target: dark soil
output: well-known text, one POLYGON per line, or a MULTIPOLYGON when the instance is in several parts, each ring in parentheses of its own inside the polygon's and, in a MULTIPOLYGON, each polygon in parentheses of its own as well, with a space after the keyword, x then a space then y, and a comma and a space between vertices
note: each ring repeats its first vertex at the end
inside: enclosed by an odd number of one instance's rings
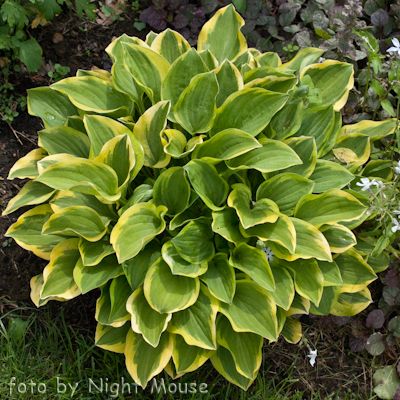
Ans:
MULTIPOLYGON (((372 372, 365 361, 366 353, 361 358, 348 351, 348 338, 349 328, 325 324, 326 320, 302 317, 306 340, 300 345, 289 345, 282 339, 272 345, 265 347, 263 368, 268 371, 267 376, 278 384, 292 368, 293 390, 307 390, 304 399, 314 390, 325 388, 327 395, 341 389, 343 393, 350 389, 355 393, 362 393, 359 398, 369 398, 372 372), (306 356, 309 351, 306 341, 311 348, 319 350, 316 367, 311 367, 306 356)), ((71 67, 70 75, 74 75, 78 69, 89 69, 94 68, 109 69, 112 65, 104 50, 114 37, 118 37, 123 33, 144 39, 149 30, 138 32, 133 27, 133 18, 128 17, 123 21, 114 23, 107 27, 86 20, 80 21, 74 14, 67 11, 47 26, 37 28, 36 37, 43 48, 44 66, 37 74, 22 72, 17 75, 11 75, 10 81, 14 86, 17 94, 26 96, 26 90, 33 87, 45 86, 51 83, 44 67, 51 62, 71 67), (63 40, 54 44, 52 40, 56 33, 61 33, 63 40)), ((4 234, 8 228, 28 208, 24 208, 8 216, 0 217, 0 315, 18 306, 35 307, 30 299, 30 278, 42 272, 47 262, 20 247, 15 242, 7 243, 4 234)), ((18 193, 26 181, 16 179, 11 181, 6 179, 10 168, 18 159, 37 147, 37 131, 44 128, 41 121, 37 118, 20 111, 20 116, 13 121, 12 128, 5 122, 0 121, 0 211, 3 211, 8 201, 18 193)), ((50 302, 47 306, 56 317, 62 308, 67 323, 75 329, 91 330, 93 336, 96 326, 95 315, 95 301, 100 293, 96 290, 67 302, 50 302)), ((376 358, 376 365, 392 364, 393 355, 385 354, 376 358)), ((141 2, 143 8, 147 7, 147 2, 141 2)), ((321 390, 322 399, 325 392, 321 390)))

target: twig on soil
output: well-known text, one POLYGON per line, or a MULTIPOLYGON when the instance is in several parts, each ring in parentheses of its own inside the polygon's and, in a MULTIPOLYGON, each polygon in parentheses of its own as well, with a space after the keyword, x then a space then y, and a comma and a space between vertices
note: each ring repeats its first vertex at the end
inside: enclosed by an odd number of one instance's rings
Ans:
MULTIPOLYGON (((2 120, 6 122, 13 133, 17 140, 20 144, 20 145, 24 145, 23 144, 18 135, 20 135, 24 138, 29 141, 33 144, 36 145, 36 143, 35 143, 30 139, 22 133, 14 129, 10 123, 6 120, 2 120)), ((4 115, 1 112, 0 115, 3 119, 4 115)))

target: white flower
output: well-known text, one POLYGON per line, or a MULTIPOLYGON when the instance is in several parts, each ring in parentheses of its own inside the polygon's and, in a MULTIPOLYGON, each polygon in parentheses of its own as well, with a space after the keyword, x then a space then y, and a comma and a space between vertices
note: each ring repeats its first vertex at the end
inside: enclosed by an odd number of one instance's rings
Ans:
POLYGON ((400 211, 396 210, 394 210, 393 213, 397 215, 399 215, 399 219, 400 217, 400 211))
POLYGON ((361 182, 357 182, 356 185, 362 187, 361 191, 369 190, 371 185, 377 185, 377 183, 375 179, 374 179, 370 182, 371 181, 367 178, 361 178, 361 182))
POLYGON ((263 248, 262 250, 265 254, 266 257, 268 261, 273 261, 274 255, 274 254, 271 249, 270 247, 266 248, 263 248))
POLYGON ((396 173, 400 174, 400 161, 399 161, 397 166, 394 167, 396 168, 394 168, 396 172, 396 173))
POLYGON ((311 350, 310 348, 310 353, 306 356, 310 358, 309 363, 310 361, 311 366, 314 366, 315 364, 316 359, 317 355, 317 350, 311 350))
POLYGON ((391 229, 393 233, 398 232, 396 231, 400 230, 400 223, 397 219, 393 218, 392 219, 392 223, 393 221, 394 225, 391 229))
POLYGON ((397 53, 397 54, 400 58, 400 43, 398 39, 393 37, 392 42, 394 46, 395 47, 391 47, 386 51, 388 52, 392 52, 397 53))

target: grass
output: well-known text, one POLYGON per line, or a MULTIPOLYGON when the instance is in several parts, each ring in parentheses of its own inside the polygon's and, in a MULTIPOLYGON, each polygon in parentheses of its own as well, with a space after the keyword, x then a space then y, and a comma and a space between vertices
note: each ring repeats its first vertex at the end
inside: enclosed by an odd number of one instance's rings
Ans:
MULTIPOLYGON (((140 387, 136 387, 125 367, 124 355, 105 351, 94 345, 93 333, 81 329, 75 330, 66 324, 62 310, 57 318, 53 319, 46 308, 40 311, 24 307, 12 310, 0 316, 0 398, 10 400, 29 400, 38 399, 42 400, 75 399, 86 400, 118 398, 122 400, 127 399, 157 400, 166 399, 239 400, 243 399, 258 400, 300 400, 306 398, 312 400, 365 400, 377 398, 350 391, 329 393, 325 391, 297 391, 294 387, 301 379, 294 377, 299 359, 299 350, 286 369, 277 374, 271 371, 264 360, 256 381, 246 392, 229 383, 213 369, 209 363, 173 382, 164 371, 144 390, 140 387), (203 388, 203 394, 199 391, 201 383, 207 384, 203 388), (166 388, 164 392, 162 382, 166 388)), ((302 381, 308 378, 306 373, 301 376, 302 381)), ((263 356, 270 357, 270 353, 263 356)))

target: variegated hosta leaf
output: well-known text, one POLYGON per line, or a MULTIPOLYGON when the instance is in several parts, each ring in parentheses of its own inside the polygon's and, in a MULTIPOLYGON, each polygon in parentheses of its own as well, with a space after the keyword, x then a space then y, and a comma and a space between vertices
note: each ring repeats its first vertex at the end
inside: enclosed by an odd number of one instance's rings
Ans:
POLYGON ((206 66, 209 70, 213 70, 217 68, 219 66, 219 62, 209 49, 205 49, 207 50, 202 50, 198 52, 198 53, 206 66))
POLYGON ((284 173, 276 176, 265 181, 258 187, 256 197, 257 201, 264 198, 273 200, 278 206, 281 212, 289 213, 296 205, 303 196, 311 193, 314 186, 314 182, 310 180, 293 173, 284 173))
POLYGON ((161 256, 161 246, 155 239, 149 243, 135 256, 127 260, 123 264, 123 269, 126 277, 133 291, 137 290, 143 283, 146 275, 151 265, 155 263, 161 256))
POLYGON ((121 123, 107 117, 95 115, 84 115, 84 121, 85 127, 91 142, 90 158, 94 158, 98 157, 104 146, 108 142, 117 136, 124 135, 128 135, 130 139, 130 145, 133 147, 135 164, 131 173, 132 180, 143 166, 144 158, 143 150, 140 144, 130 129, 129 129, 121 123))
POLYGON ((226 59, 232 61, 245 51, 247 47, 245 38, 239 29, 244 25, 244 21, 231 4, 218 10, 213 17, 202 28, 199 34, 197 48, 198 51, 209 49, 219 62, 220 64, 226 59), (224 40, 220 40, 223 36, 224 40))
POLYGON ((218 133, 202 144, 197 145, 192 154, 192 159, 198 159, 215 164, 222 160, 228 160, 239 156, 253 149, 262 147, 262 145, 251 135, 241 130, 232 128, 218 133))
POLYGON ((257 136, 268 124, 273 116, 283 107, 288 99, 286 94, 275 93, 259 88, 250 88, 241 90, 230 95, 225 101, 221 107, 217 109, 217 113, 212 130, 210 131, 210 135, 212 136, 228 128, 234 128, 242 130, 253 136, 257 136))
POLYGON ((81 110, 103 114, 116 114, 119 116, 127 116, 134 105, 127 95, 116 90, 113 86, 111 82, 92 76, 84 76, 82 77, 72 77, 64 79, 50 86, 51 89, 59 91, 67 95, 72 103, 81 110))
POLYGON ((200 160, 192 160, 183 167, 187 173, 192 187, 210 209, 214 211, 222 210, 225 206, 224 203, 227 197, 229 188, 227 183, 218 173, 214 166, 200 160))
POLYGON ((236 282, 236 291, 233 299, 232 304, 220 303, 220 312, 224 314, 229 320, 233 328, 237 332, 252 332, 262 336, 270 340, 275 341, 277 337, 276 305, 272 298, 265 289, 261 288, 257 283, 245 280, 240 280, 236 282), (263 307, 259 306, 263 303, 263 307))
POLYGON ((173 241, 168 241, 163 245, 162 250, 162 256, 164 260, 169 266, 171 270, 174 275, 180 275, 194 278, 195 277, 202 275, 207 271, 208 267, 207 262, 197 263, 192 263, 187 261, 181 257, 172 242, 173 241))
POLYGON ((171 241, 179 255, 185 260, 190 263, 196 264, 197 263, 202 263, 210 261, 213 257, 215 253, 214 245, 212 239, 214 235, 211 229, 209 219, 202 218, 197 220, 191 221, 180 231, 178 235, 174 237, 171 241))
POLYGON ((54 212, 57 213, 66 208, 76 206, 85 206, 90 208, 97 213, 100 217, 104 225, 108 225, 111 220, 116 221, 118 217, 114 210, 112 205, 103 203, 98 200, 95 196, 76 191, 68 190, 61 190, 51 199, 49 204, 54 212))
POLYGON ((313 225, 301 219, 288 217, 293 224, 296 232, 296 240, 294 254, 290 253, 286 248, 275 242, 271 242, 270 246, 274 253, 279 257, 289 261, 293 261, 299 259, 311 259, 313 258, 324 261, 332 261, 332 257, 329 244, 321 232, 313 225))
POLYGON ((219 300, 226 303, 231 304, 235 292, 236 284, 234 268, 228 261, 227 255, 223 253, 217 253, 212 260, 208 262, 208 270, 199 278, 207 285, 208 289, 213 296, 219 300))
POLYGON ((12 180, 16 178, 22 179, 26 178, 35 179, 38 175, 37 162, 45 157, 48 153, 43 149, 39 148, 31 151, 25 156, 19 159, 13 166, 10 170, 7 179, 12 180))
POLYGON ((368 288, 364 288, 364 289, 358 292, 354 293, 341 293, 336 304, 330 312, 332 315, 341 316, 353 316, 359 313, 368 307, 372 302, 371 294, 368 288))
POLYGON ((339 111, 346 103, 350 90, 354 85, 354 72, 352 64, 345 63, 334 60, 328 60, 322 63, 309 65, 301 71, 300 78, 301 79, 306 75, 311 78, 315 89, 319 89, 319 95, 322 102, 321 106, 333 105, 335 111, 339 111))
POLYGON ((102 260, 96 265, 88 266, 84 266, 82 259, 79 259, 73 271, 73 276, 77 285, 83 294, 88 292, 103 285, 111 279, 123 274, 122 266, 118 263, 115 255, 109 255, 102 260))
POLYGON ((319 268, 316 260, 304 260, 300 259, 292 262, 286 262, 282 261, 283 266, 293 273, 296 292, 302 296, 308 299, 318 306, 320 302, 323 290, 324 276, 319 268))
POLYGON ((293 87, 298 83, 298 78, 294 76, 289 77, 267 76, 267 77, 255 79, 251 81, 244 85, 244 89, 256 87, 265 89, 271 91, 286 94, 293 89, 293 87))
POLYGON ((50 257, 50 262, 43 271, 43 286, 40 293, 40 298, 45 299, 51 296, 55 296, 66 299, 71 299, 81 294, 81 292, 74 280, 73 273, 74 268, 80 257, 78 246, 79 239, 68 239, 55 246, 50 257))
POLYGON ((279 65, 278 70, 282 70, 284 72, 288 71, 293 73, 298 74, 304 70, 308 65, 316 63, 320 58, 325 51, 317 48, 309 48, 301 49, 292 60, 283 64, 279 65))
POLYGON ((36 180, 58 190, 68 190, 72 189, 78 191, 88 194, 99 195, 110 201, 115 201, 119 199, 121 194, 118 190, 118 178, 114 170, 110 167, 104 164, 94 161, 81 158, 74 158, 58 162, 45 169, 36 180))
POLYGON ((236 244, 248 241, 248 238, 244 237, 241 232, 241 224, 236 212, 233 208, 228 207, 224 209, 224 210, 212 213, 213 222, 212 223, 212 230, 216 233, 221 236, 228 241, 236 244))
POLYGON ((290 218, 285 215, 280 215, 276 222, 263 224, 254 226, 245 230, 241 225, 240 230, 242 234, 246 237, 256 236, 261 240, 266 241, 270 241, 275 243, 283 249, 285 253, 293 254, 295 250, 296 246, 296 239, 297 233, 294 225, 290 218))
POLYGON ((162 56, 171 64, 179 57, 183 54, 190 50, 190 45, 183 36, 179 34, 179 33, 169 29, 167 29, 155 37, 151 44, 151 49, 156 52, 162 56))
POLYGON ((251 199, 251 191, 249 187, 243 184, 232 184, 233 191, 230 194, 227 201, 228 206, 235 208, 244 229, 257 225, 276 222, 281 212, 275 202, 269 199, 261 199, 254 203, 251 199))
POLYGON ((82 258, 82 262, 84 266, 92 266, 96 265, 101 262, 104 258, 111 254, 116 253, 113 248, 109 241, 109 235, 105 235, 102 239, 96 242, 92 242, 88 241, 81 237, 79 244, 79 249, 82 258))
POLYGON ((73 156, 86 158, 89 156, 90 146, 90 140, 86 134, 66 126, 57 126, 55 127, 45 129, 38 132, 38 145, 46 150, 49 155, 64 153, 73 155, 73 156))
POLYGON ((170 335, 173 336, 173 347, 172 358, 175 368, 176 374, 175 378, 178 378, 188 372, 191 372, 197 369, 207 361, 208 359, 214 352, 213 350, 207 350, 199 347, 188 345, 185 341, 181 335, 170 335))
MULTIPOLYGON (((189 85, 192 78, 200 74, 208 72, 208 69, 200 56, 195 49, 190 49, 175 60, 175 61, 171 66, 162 83, 161 94, 162 100, 170 100, 171 104, 171 112, 173 110, 182 93, 189 85)), ((168 118, 174 122, 176 121, 173 115, 173 111, 168 116, 168 118)))
POLYGON ((391 134, 395 132, 396 126, 396 118, 392 118, 384 121, 375 121, 367 120, 361 121, 355 124, 343 126, 340 131, 340 135, 348 135, 353 133, 357 133, 369 136, 372 141, 378 140, 386 136, 391 134))
POLYGON ((121 327, 130 319, 129 314, 126 309, 126 303, 129 297, 133 293, 124 275, 122 275, 106 283, 101 289, 101 295, 97 301, 95 317, 98 322, 104 325, 109 325, 115 327, 121 327))
POLYGON ((285 173, 292 173, 300 175, 305 178, 309 178, 314 171, 317 160, 317 149, 315 139, 311 137, 305 137, 299 138, 295 137, 289 138, 284 141, 288 146, 292 148, 301 159, 304 164, 292 166, 288 168, 283 171, 285 173))
POLYGON ((354 220, 362 216, 366 212, 366 207, 352 195, 340 190, 332 189, 320 195, 309 194, 302 197, 299 202, 298 202, 294 211, 294 216, 318 227, 324 224, 328 224, 332 225, 340 221, 349 221, 354 220))
POLYGON ((131 142, 130 136, 126 134, 124 135, 120 135, 110 140, 102 147, 101 151, 94 161, 103 163, 111 167, 116 172, 118 179, 118 187, 120 188, 129 182, 131 172, 135 165, 135 154, 131 142))
POLYGON ((229 350, 235 362, 235 366, 239 373, 251 380, 255 379, 261 365, 262 357, 261 349, 262 349, 263 340, 262 336, 249 332, 238 332, 234 331, 228 319, 222 315, 219 315, 217 323, 217 341, 219 345, 229 350))
POLYGON ((332 189, 341 189, 344 187, 354 179, 354 175, 342 166, 334 162, 325 160, 317 160, 314 171, 308 178, 316 183, 313 189, 313 193, 322 193, 332 189))
POLYGON ((95 344, 100 348, 118 353, 124 353, 125 349, 126 338, 127 334, 130 329, 130 324, 126 323, 121 327, 115 328, 111 326, 106 326, 99 323, 97 325, 95 336, 95 344))
POLYGON ((186 309, 174 313, 167 329, 171 333, 178 334, 182 336, 187 344, 198 347, 210 350, 216 350, 216 326, 215 322, 220 303, 213 297, 205 286, 201 283, 199 295, 195 303, 186 309))
POLYGON ((173 345, 172 335, 167 332, 163 332, 158 346, 154 348, 143 339, 142 335, 135 333, 130 329, 126 337, 125 352, 127 370, 134 380, 137 383, 144 389, 150 380, 161 372, 168 363, 172 355, 173 345))
POLYGON ((287 311, 290 307, 293 301, 295 293, 294 283, 291 276, 285 267, 269 262, 272 274, 274 278, 275 284, 275 290, 267 290, 277 305, 287 311))
POLYGON ((71 160, 73 159, 77 159, 77 157, 73 156, 74 155, 63 153, 59 153, 61 154, 49 155, 38 161, 37 162, 37 170, 39 175, 43 173, 47 168, 56 164, 61 161, 71 160))
POLYGON ((256 57, 256 60, 259 66, 268 66, 272 68, 276 68, 282 64, 282 62, 278 54, 273 52, 267 52, 261 54, 256 57))
POLYGON ((262 147, 254 149, 244 154, 227 161, 226 164, 231 170, 241 170, 254 169, 264 173, 275 171, 287 168, 291 166, 303 163, 296 153, 288 146, 282 142, 265 138, 259 140, 262 145, 262 147))
POLYGON ((317 156, 320 156, 326 143, 327 143, 335 125, 335 114, 332 106, 330 105, 326 107, 316 107, 308 108, 304 113, 302 122, 299 130, 295 134, 296 137, 307 136, 314 137, 317 148, 317 156))
POLYGON ((141 40, 134 37, 130 37, 124 34, 115 40, 105 49, 108 54, 114 63, 111 70, 113 83, 116 89, 130 96, 136 103, 140 104, 143 92, 143 91, 125 67, 124 64, 124 57, 122 44, 123 42, 145 46, 147 45, 141 40))
POLYGON ((348 166, 357 167, 366 163, 369 159, 371 150, 370 145, 370 140, 369 136, 361 134, 356 133, 347 135, 340 136, 332 150, 334 154, 340 161, 348 166))
POLYGON ((286 313, 287 317, 298 314, 302 315, 303 314, 309 314, 310 304, 310 300, 307 298, 301 296, 297 293, 296 292, 292 303, 290 308, 289 309, 286 313))
POLYGON ((78 109, 72 104, 67 95, 59 91, 53 90, 49 87, 40 87, 38 88, 28 89, 28 102, 27 100, 28 113, 31 115, 37 116, 41 118, 46 128, 51 127, 61 126, 65 124, 69 116, 78 115, 78 109))
POLYGON ((167 73, 170 65, 166 59, 149 48, 140 45, 122 42, 124 61, 124 65, 136 82, 145 92, 149 97, 153 105, 161 100, 161 84, 167 73))
POLYGON ((283 140, 295 134, 299 130, 302 123, 303 113, 303 101, 299 100, 288 104, 274 115, 267 127, 266 130, 267 135, 269 138, 273 138, 277 140, 283 140))
POLYGON ((330 248, 332 253, 342 253, 354 246, 358 242, 355 236, 351 230, 344 226, 339 224, 336 224, 331 226, 321 227, 320 230, 328 241, 330 248))
POLYGON ((392 162, 391 160, 371 160, 373 161, 369 161, 365 168, 362 171, 361 175, 368 177, 369 176, 379 177, 385 180, 392 180, 393 177, 392 162))
POLYGON ((334 259, 339 268, 343 283, 340 291, 353 293, 358 292, 363 289, 373 281, 378 278, 372 269, 354 249, 350 249, 345 252, 340 254, 334 259))
POLYGON ((157 235, 164 231, 166 225, 163 218, 167 210, 165 206, 156 206, 151 203, 138 203, 123 213, 111 232, 110 241, 114 248, 117 254, 118 260, 121 263, 137 255, 141 249, 157 235))
POLYGON ((274 278, 264 252, 261 250, 243 243, 241 243, 234 248, 229 261, 233 267, 242 271, 248 275, 263 288, 268 291, 273 291, 275 288, 274 278))
POLYGON ((324 287, 329 286, 340 286, 344 283, 343 282, 340 271, 335 261, 330 262, 324 261, 318 261, 318 266, 324 276, 324 287))
POLYGON ((253 381, 241 374, 237 371, 234 358, 229 350, 222 346, 218 346, 217 352, 213 354, 210 359, 214 368, 230 382, 238 386, 244 390, 247 390, 253 382, 253 381))
POLYGON ((216 104, 215 102, 219 89, 215 71, 205 73, 195 76, 190 82, 189 86, 183 91, 173 110, 174 116, 178 123, 187 131, 192 135, 199 133, 204 133, 209 131, 213 124, 216 111, 216 104))
POLYGON ((198 278, 190 278, 185 276, 173 275, 170 268, 166 262, 160 257, 156 262, 151 265, 145 277, 143 289, 147 301, 152 308, 160 313, 173 313, 188 308, 197 301, 200 289, 200 283, 198 278))
POLYGON ((50 198, 55 192, 55 190, 39 182, 33 181, 28 181, 24 186, 18 194, 13 198, 9 202, 6 208, 1 215, 7 215, 13 212, 22 207, 29 205, 33 205, 42 203, 50 198))
POLYGON ((149 184, 145 183, 143 184, 138 186, 134 191, 132 195, 128 200, 125 205, 118 210, 118 215, 120 216, 127 210, 131 207, 135 205, 135 204, 148 202, 149 200, 153 198, 153 184, 149 184))
POLYGON ((31 278, 30 283, 31 292, 30 293, 30 297, 35 306, 39 308, 39 307, 43 306, 49 302, 50 300, 63 301, 67 301, 67 299, 55 296, 50 296, 45 299, 41 299, 40 296, 41 291, 43 287, 44 282, 42 273, 31 278))
POLYGON ((91 242, 95 242, 101 239, 107 231, 107 227, 103 223, 100 217, 95 211, 88 207, 84 206, 74 206, 65 208, 60 211, 53 214, 46 222, 43 226, 42 231, 42 235, 55 234, 59 234, 67 236, 79 236, 91 242))
POLYGON ((287 317, 284 324, 283 328, 281 332, 282 336, 284 337, 286 341, 290 343, 295 344, 299 342, 302 336, 302 330, 300 321, 297 320, 289 317, 287 317))
POLYGON ((162 168, 169 164, 170 156, 164 153, 163 148, 167 143, 162 137, 161 134, 165 127, 167 122, 166 118, 170 109, 170 102, 164 101, 156 104, 148 109, 141 116, 136 123, 133 132, 134 135, 138 140, 144 151, 144 165, 156 168, 162 168))
POLYGON ((173 216, 182 212, 188 207, 190 198, 190 185, 186 177, 185 170, 181 167, 170 167, 160 175, 154 184, 153 193, 154 202, 156 206, 164 205, 169 210, 165 213, 169 216, 173 216))
POLYGON ((46 260, 50 260, 50 254, 55 246, 66 239, 65 237, 57 235, 42 235, 42 230, 43 226, 51 216, 53 212, 49 204, 45 204, 36 207, 22 214, 15 223, 11 225, 5 234, 6 237, 12 237, 18 245, 27 250, 31 251, 36 255, 46 260))
POLYGON ((219 88, 219 92, 217 97, 216 102, 217 107, 220 107, 231 94, 238 91, 243 89, 243 79, 238 69, 232 62, 227 59, 225 59, 221 65, 215 70, 217 77, 218 84, 219 88))
POLYGON ((166 330, 169 322, 172 318, 172 314, 166 313, 162 314, 153 309, 148 303, 144 295, 142 287, 139 287, 128 299, 126 305, 127 310, 131 315, 131 325, 132 329, 135 333, 142 334, 144 340, 152 346, 156 348, 159 344, 162 332, 166 330))
POLYGON ((320 302, 318 306, 316 306, 312 303, 310 303, 310 312, 316 315, 328 315, 336 304, 338 300, 340 294, 341 288, 340 286, 333 286, 325 287, 324 285, 323 291, 320 302))

